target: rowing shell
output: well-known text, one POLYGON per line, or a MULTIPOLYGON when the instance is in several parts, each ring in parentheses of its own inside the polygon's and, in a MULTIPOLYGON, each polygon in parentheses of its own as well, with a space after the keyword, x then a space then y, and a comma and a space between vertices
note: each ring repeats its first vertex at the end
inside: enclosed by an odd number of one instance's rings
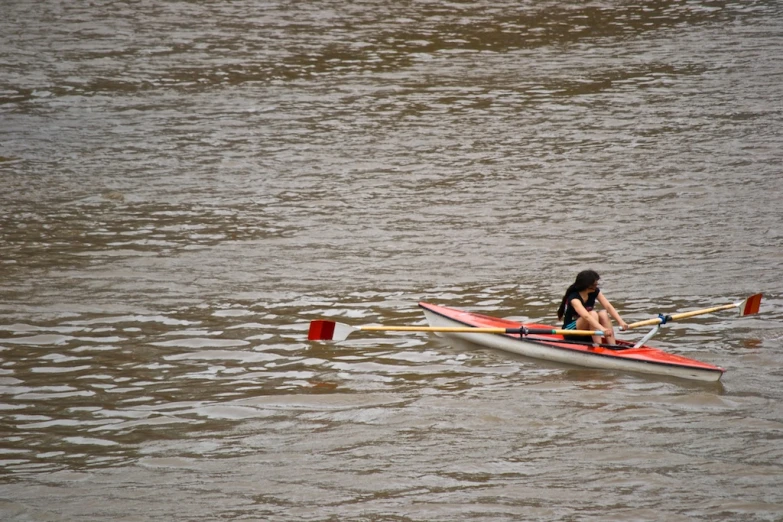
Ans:
MULTIPOLYGON (((617 348, 593 347, 587 343, 566 342, 562 335, 538 335, 534 337, 509 334, 451 333, 443 335, 451 336, 483 346, 513 353, 532 358, 593 368, 626 371, 704 381, 719 381, 725 370, 713 365, 673 354, 645 345, 636 348, 632 343, 619 340, 617 348)), ((542 325, 521 323, 432 304, 419 302, 431 327, 523 328, 547 328, 542 325)))

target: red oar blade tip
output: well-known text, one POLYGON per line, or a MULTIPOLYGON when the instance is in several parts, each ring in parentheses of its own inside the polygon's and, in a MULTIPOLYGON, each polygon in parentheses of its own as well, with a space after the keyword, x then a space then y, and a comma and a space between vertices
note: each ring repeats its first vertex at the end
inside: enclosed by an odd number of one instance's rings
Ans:
POLYGON ((315 320, 310 323, 308 335, 308 340, 340 341, 346 339, 348 335, 357 329, 345 324, 327 320, 315 320))
POLYGON ((308 335, 308 340, 331 340, 334 332, 335 322, 323 320, 313 320, 310 324, 308 335))
POLYGON ((743 316, 755 314, 759 312, 761 300, 763 295, 762 293, 758 293, 751 296, 746 299, 739 304, 739 312, 740 316, 743 316))

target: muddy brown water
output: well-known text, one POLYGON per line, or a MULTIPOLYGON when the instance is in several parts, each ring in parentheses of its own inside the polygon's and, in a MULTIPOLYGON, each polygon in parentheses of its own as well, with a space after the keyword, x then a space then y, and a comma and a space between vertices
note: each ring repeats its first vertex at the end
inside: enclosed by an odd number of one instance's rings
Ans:
POLYGON ((4 520, 399 520, 748 520, 783 520, 783 208, 782 204, 783 7, 776 1, 418 2, 70 2, 4 2, 0 26, 0 516, 4 520), (720 384, 704 384, 543 363, 422 334, 355 334, 341 344, 306 342, 308 321, 325 317, 352 324, 424 325, 417 302, 430 301, 495 315, 555 324, 555 308, 567 284, 584 267, 600 271, 605 292, 629 321, 728 303, 765 291, 760 315, 741 319, 729 311, 666 325, 653 344, 728 369, 720 384))

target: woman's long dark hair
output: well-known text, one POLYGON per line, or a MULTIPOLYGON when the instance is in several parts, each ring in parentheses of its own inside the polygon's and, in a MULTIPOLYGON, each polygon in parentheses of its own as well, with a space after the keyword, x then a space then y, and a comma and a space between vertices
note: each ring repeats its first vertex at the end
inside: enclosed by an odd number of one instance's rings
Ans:
POLYGON ((558 309, 557 314, 558 319, 562 319, 565 312, 566 304, 566 300, 569 295, 574 292, 580 292, 588 288, 598 281, 600 278, 599 274, 593 270, 586 270, 577 274, 575 282, 568 287, 558 309))

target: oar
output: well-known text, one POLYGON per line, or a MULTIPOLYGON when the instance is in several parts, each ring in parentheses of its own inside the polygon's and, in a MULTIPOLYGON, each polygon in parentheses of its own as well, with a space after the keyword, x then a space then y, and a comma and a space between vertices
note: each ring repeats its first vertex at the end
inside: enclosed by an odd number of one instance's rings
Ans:
POLYGON ((354 327, 346 324, 328 320, 315 320, 310 323, 308 340, 327 340, 338 341, 346 339, 352 333, 358 331, 386 331, 419 332, 460 333, 516 334, 525 335, 566 335, 603 336, 603 331, 554 329, 544 328, 530 328, 522 327, 518 328, 480 327, 429 327, 407 326, 362 326, 354 327))
POLYGON ((763 294, 759 293, 751 296, 740 302, 713 307, 694 311, 665 316, 661 314, 658 317, 633 323, 627 325, 627 327, 622 329, 623 331, 643 326, 663 324, 669 322, 696 316, 734 308, 739 308, 739 312, 740 316, 752 315, 759 312, 761 299, 763 294))

